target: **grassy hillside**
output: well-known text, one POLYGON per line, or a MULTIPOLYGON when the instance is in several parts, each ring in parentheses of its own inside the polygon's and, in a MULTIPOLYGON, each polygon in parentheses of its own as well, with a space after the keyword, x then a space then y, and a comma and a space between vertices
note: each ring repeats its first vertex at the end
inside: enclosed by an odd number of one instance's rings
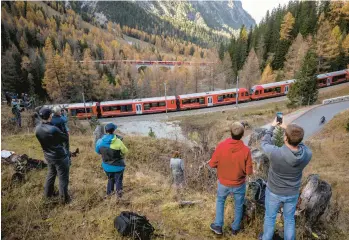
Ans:
POLYGON ((309 165, 306 169, 305 174, 315 173, 319 174, 321 178, 327 181, 331 184, 333 193, 332 199, 336 200, 340 207, 338 214, 338 226, 347 236, 349 233, 349 194, 347 185, 349 181, 348 171, 349 167, 349 133, 346 129, 346 127, 349 123, 349 111, 345 111, 335 116, 323 129, 323 130, 314 136, 308 143, 313 152, 313 158, 309 165))
MULTIPOLYGON (((213 221, 215 213, 215 179, 207 168, 199 170, 199 166, 210 158, 212 147, 227 134, 222 123, 216 119, 211 119, 208 114, 205 118, 201 116, 192 117, 187 121, 193 121, 191 127, 195 123, 198 135, 193 135, 194 141, 199 136, 204 136, 206 126, 211 125, 208 138, 199 139, 200 147, 192 149, 176 141, 154 139, 147 137, 125 137, 125 145, 129 148, 130 152, 126 159, 127 165, 124 180, 124 198, 118 202, 114 196, 105 198, 105 190, 107 179, 100 165, 102 160, 94 151, 92 133, 90 129, 84 129, 80 122, 69 124, 74 131, 71 137, 71 149, 80 148, 81 155, 72 159, 70 179, 70 191, 73 200, 68 206, 59 205, 57 200, 47 201, 43 198, 43 187, 47 170, 34 170, 27 173, 25 183, 18 185, 11 184, 11 177, 14 172, 12 166, 2 164, 1 172, 2 188, 2 214, 2 235, 4 239, 122 239, 113 228, 113 220, 123 210, 134 211, 147 216, 156 229, 157 239, 211 239, 215 236, 209 231, 209 224, 213 221), (182 192, 177 192, 172 189, 169 168, 169 161, 172 150, 179 150, 183 153, 187 179, 187 186, 182 192), (190 207, 179 207, 178 200, 202 200, 200 204, 190 207), (200 123, 205 121, 205 126, 200 123), (208 140, 210 144, 205 146, 208 140)), ((309 142, 314 154, 311 164, 306 170, 304 177, 311 173, 318 173, 325 180, 332 184, 334 195, 332 199, 342 208, 338 215, 338 219, 331 220, 329 239, 345 239, 348 232, 349 195, 346 185, 349 180, 347 175, 349 150, 349 136, 344 127, 349 118, 349 110, 337 116, 326 125, 324 129, 309 142)), ((14 135, 8 131, 2 134, 2 149, 14 151, 19 154, 27 154, 31 157, 43 159, 43 154, 29 124, 26 129, 18 132, 14 135)), ((255 126, 268 122, 276 110, 284 107, 284 103, 240 110, 240 117, 255 126)), ((262 215, 260 215, 234 239, 255 239, 262 228, 262 215)), ((226 205, 225 220, 225 235, 220 239, 230 239, 229 226, 233 217, 233 205, 230 199, 226 205)), ((220 115, 225 124, 238 118, 230 112, 220 115)), ((2 107, 2 121, 11 115, 8 107, 2 107)), ((305 240, 299 230, 301 226, 297 226, 298 237, 305 240)), ((2 128, 6 130, 6 125, 2 122, 2 128)))

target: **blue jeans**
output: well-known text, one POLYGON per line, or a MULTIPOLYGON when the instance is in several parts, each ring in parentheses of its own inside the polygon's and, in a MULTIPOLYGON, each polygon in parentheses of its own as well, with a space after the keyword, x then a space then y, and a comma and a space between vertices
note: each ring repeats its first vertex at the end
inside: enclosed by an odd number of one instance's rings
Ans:
POLYGON ((44 193, 46 197, 52 197, 54 194, 54 185, 56 177, 58 174, 59 184, 59 194, 61 198, 65 201, 69 201, 70 197, 68 193, 69 177, 69 170, 70 166, 69 161, 69 157, 67 157, 63 160, 61 160, 55 161, 47 160, 48 171, 46 179, 46 181, 44 189, 44 193))
POLYGON ((276 218, 279 209, 282 202, 283 204, 284 226, 284 240, 295 240, 295 220, 294 216, 298 199, 299 194, 290 196, 285 196, 273 194, 268 188, 266 188, 265 211, 264 227, 263 240, 270 240, 273 238, 276 218))
POLYGON ((240 228, 240 224, 243 214, 243 205, 245 197, 246 188, 246 184, 245 183, 237 187, 228 187, 221 184, 220 184, 218 180, 217 200, 216 201, 216 214, 215 223, 214 221, 215 226, 223 227, 224 223, 224 212, 225 202, 228 195, 233 195, 235 204, 235 208, 234 221, 231 226, 233 230, 239 230, 240 228))
POLYGON ((107 176, 108 176, 107 191, 107 195, 111 194, 114 190, 114 184, 116 187, 116 192, 121 192, 123 188, 123 172, 125 171, 120 171, 122 172, 106 172, 107 176))

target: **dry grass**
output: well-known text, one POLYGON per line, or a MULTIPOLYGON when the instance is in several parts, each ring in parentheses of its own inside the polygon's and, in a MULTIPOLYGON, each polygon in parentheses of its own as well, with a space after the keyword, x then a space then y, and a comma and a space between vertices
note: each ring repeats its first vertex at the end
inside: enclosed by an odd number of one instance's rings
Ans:
MULTIPOLYGON (((65 206, 46 201, 42 198, 46 169, 28 172, 24 185, 11 185, 12 166, 3 165, 1 170, 2 188, 2 236, 7 239, 122 239, 113 228, 113 220, 123 210, 134 211, 147 216, 156 229, 157 239, 212 239, 213 235, 208 227, 215 217, 215 179, 207 169, 198 172, 198 166, 209 159, 213 145, 226 136, 226 132, 217 130, 224 129, 223 124, 236 119, 233 113, 226 112, 223 119, 216 119, 212 114, 204 118, 188 118, 189 127, 197 125, 195 129, 198 133, 195 137, 200 147, 190 149, 178 142, 167 140, 160 140, 147 137, 125 137, 125 144, 129 147, 130 153, 127 157, 127 165, 124 181, 124 196, 122 201, 117 202, 114 197, 104 198, 107 179, 100 166, 101 162, 100 156, 94 153, 93 138, 88 129, 85 133, 71 135, 71 149, 79 147, 82 153, 72 160, 70 190, 73 200, 71 204, 65 206), (177 194, 171 187, 169 159, 173 149, 180 149, 184 156, 187 179, 187 188, 177 194), (187 200, 204 200, 196 206, 182 208, 177 205, 178 199, 187 200), (213 123, 214 128, 208 128, 208 137, 204 139, 206 126, 213 123)), ((310 142, 314 154, 313 159, 304 176, 310 173, 319 173, 321 177, 332 184, 335 196, 345 207, 339 218, 342 231, 347 230, 349 194, 345 183, 349 182, 346 172, 349 152, 348 136, 343 125, 348 117, 349 111, 336 117, 310 142), (316 145, 321 140, 321 145, 316 145)), ((31 157, 42 159, 43 155, 39 144, 34 135, 21 132, 21 134, 2 136, 2 148, 22 154, 26 153, 31 157)), ((269 121, 276 112, 285 107, 285 102, 261 107, 240 110, 240 116, 254 127, 269 121)), ((234 239, 255 239, 262 228, 262 215, 260 215, 234 239)), ((233 218, 233 203, 228 201, 225 214, 225 235, 220 239, 230 239, 229 226, 233 218)), ((345 239, 342 232, 336 229, 331 232, 330 239, 345 239)))
POLYGON ((349 179, 348 171, 349 167, 349 134, 346 130, 345 127, 349 120, 349 111, 345 111, 335 116, 323 129, 323 130, 310 139, 308 143, 313 151, 313 158, 309 165, 305 171, 305 176, 311 173, 316 173, 320 175, 322 179, 326 180, 331 184, 333 192, 332 200, 337 200, 342 209, 338 216, 338 221, 340 229, 347 235, 349 234, 349 193, 348 189, 349 179))

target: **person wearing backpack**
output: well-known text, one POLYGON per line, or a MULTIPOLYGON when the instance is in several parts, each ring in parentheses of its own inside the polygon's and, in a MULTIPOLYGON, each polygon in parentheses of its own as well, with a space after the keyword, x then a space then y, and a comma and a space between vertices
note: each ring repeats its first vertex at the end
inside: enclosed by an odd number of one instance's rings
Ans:
POLYGON ((261 142, 261 146, 264 152, 268 155, 270 162, 266 192, 265 193, 265 213, 263 233, 259 235, 259 240, 269 240, 273 239, 276 218, 280 205, 283 204, 284 228, 284 238, 288 240, 295 240, 295 221, 294 216, 298 200, 300 189, 303 169, 307 166, 311 159, 312 153, 310 149, 302 143, 304 132, 303 128, 295 124, 291 124, 287 126, 277 121, 276 117, 274 121, 261 142), (285 130, 284 145, 280 147, 275 146, 272 141, 273 131, 278 124, 285 130))
POLYGON ((209 162, 209 166, 212 168, 217 168, 218 181, 218 185, 216 205, 216 215, 215 222, 210 225, 210 229, 215 233, 219 235, 223 234, 222 228, 224 223, 224 207, 226 199, 228 195, 233 195, 235 208, 234 220, 231 226, 233 235, 237 235, 240 229, 240 225, 243 214, 243 207, 246 189, 246 176, 253 173, 252 159, 250 150, 241 140, 244 134, 244 127, 239 121, 232 124, 230 129, 231 137, 220 143, 218 145, 209 162))
POLYGON ((114 184, 116 188, 116 193, 117 197, 122 198, 123 182, 123 175, 125 167, 125 163, 124 159, 125 155, 128 151, 128 150, 120 138, 115 135, 114 132, 117 128, 116 124, 110 123, 105 126, 105 130, 106 134, 102 138, 97 141, 95 149, 97 153, 102 155, 102 166, 108 178, 107 189, 107 195, 113 194, 114 188, 114 184))

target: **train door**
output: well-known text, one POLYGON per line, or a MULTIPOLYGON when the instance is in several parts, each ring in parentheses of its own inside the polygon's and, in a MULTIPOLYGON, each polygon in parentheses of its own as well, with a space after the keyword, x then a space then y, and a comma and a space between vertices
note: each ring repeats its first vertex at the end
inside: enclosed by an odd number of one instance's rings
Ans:
POLYGON ((136 104, 136 114, 142 114, 142 104, 136 104))
POLYGON ((330 86, 331 84, 331 78, 327 78, 327 86, 330 86))
POLYGON ((213 106, 213 103, 212 96, 208 96, 207 99, 207 103, 208 101, 207 106, 213 106))
POLYGON ((284 93, 287 94, 289 90, 289 85, 286 85, 285 88, 284 93))

